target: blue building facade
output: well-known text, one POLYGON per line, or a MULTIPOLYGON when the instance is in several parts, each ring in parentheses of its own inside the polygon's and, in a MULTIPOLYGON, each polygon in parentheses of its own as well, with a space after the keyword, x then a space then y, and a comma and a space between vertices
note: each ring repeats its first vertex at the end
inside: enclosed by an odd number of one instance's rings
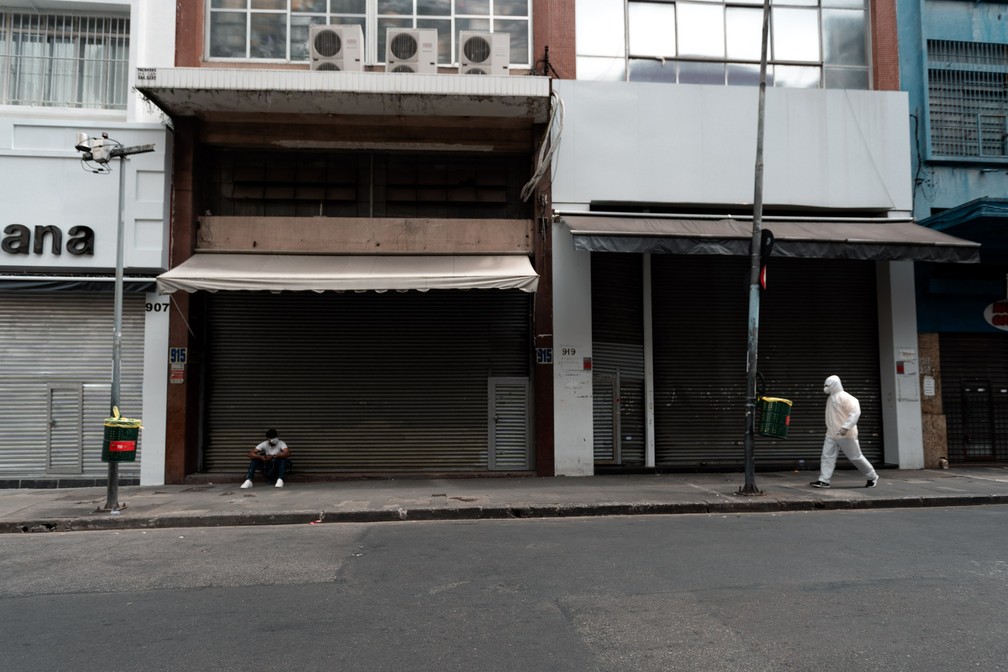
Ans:
POLYGON ((1008 282, 1008 170, 1008 4, 996 2, 961 2, 950 0, 898 0, 898 19, 901 87, 909 95, 914 218, 927 227, 981 243, 981 264, 965 265, 916 264, 916 278, 926 462, 933 466, 946 454, 951 463, 1008 462, 1008 317, 1004 317, 1008 282))

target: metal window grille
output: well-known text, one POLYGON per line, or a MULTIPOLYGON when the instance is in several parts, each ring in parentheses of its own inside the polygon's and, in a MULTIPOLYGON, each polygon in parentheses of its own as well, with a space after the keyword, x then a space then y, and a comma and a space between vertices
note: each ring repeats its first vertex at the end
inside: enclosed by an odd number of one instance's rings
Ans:
POLYGON ((0 12, 0 104, 84 108, 126 109, 128 91, 129 19, 119 17, 0 12))
POLYGON ((1008 45, 940 40, 928 40, 929 115, 932 154, 936 156, 991 158, 1008 158, 1008 45))

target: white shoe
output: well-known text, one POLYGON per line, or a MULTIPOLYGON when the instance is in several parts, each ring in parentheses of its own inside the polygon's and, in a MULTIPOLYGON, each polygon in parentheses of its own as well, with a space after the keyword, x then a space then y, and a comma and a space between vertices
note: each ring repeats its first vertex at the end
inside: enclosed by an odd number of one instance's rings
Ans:
POLYGON ((276 488, 280 488, 284 487, 284 483, 283 479, 278 479, 276 482, 275 486, 276 488))
POLYGON ((251 479, 248 479, 244 481, 240 487, 242 489, 247 489, 252 487, 253 483, 251 479))

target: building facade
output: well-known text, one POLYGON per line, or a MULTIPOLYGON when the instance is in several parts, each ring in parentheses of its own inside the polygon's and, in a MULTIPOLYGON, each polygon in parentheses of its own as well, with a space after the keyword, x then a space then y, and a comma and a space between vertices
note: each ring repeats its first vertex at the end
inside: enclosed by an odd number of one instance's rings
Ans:
POLYGON ((529 2, 458 3, 283 2, 187 3, 180 5, 175 67, 145 70, 137 88, 172 120, 175 132, 174 206, 170 268, 158 281, 171 307, 170 345, 187 353, 168 383, 167 479, 178 483, 193 473, 238 475, 266 427, 275 427, 291 447, 300 474, 435 473, 552 473, 551 378, 536 374, 534 343, 549 330, 548 260, 543 244, 549 206, 540 151, 552 108, 550 78, 537 73, 534 23, 540 21, 529 2), (467 54, 462 42, 471 32, 494 46, 490 63, 505 74, 470 76, 466 71, 487 54, 467 54), (499 49, 491 34, 508 36, 507 48, 499 49))
POLYGON ((0 469, 0 482, 9 487, 100 484, 107 480, 107 466, 101 462, 104 418, 109 418, 113 352, 114 296, 122 176, 123 266, 121 414, 144 419, 137 461, 121 463, 122 483, 164 483, 164 430, 168 319, 165 304, 155 291, 154 278, 166 269, 171 140, 161 115, 132 90, 135 67, 171 63, 173 56, 174 3, 150 3, 139 0, 63 1, 43 3, 7 1, 0 4, 0 108, 0 168, 4 208, 0 239, 0 417, 7 447, 0 469), (85 161, 76 149, 81 132, 109 146, 153 145, 153 151, 107 162, 85 161))
MULTIPOLYGON (((576 475, 616 469, 735 469, 742 466, 746 423, 748 311, 762 16, 761 4, 615 1, 576 3, 576 76, 553 85, 567 112, 553 166, 553 237, 556 472, 576 475)), ((823 379, 835 373, 861 402, 861 447, 873 463, 914 469, 924 466, 913 264, 975 262, 976 245, 921 227, 912 220, 908 95, 899 91, 893 2, 822 1, 772 4, 768 42, 761 226, 776 235, 758 318, 759 394, 794 401, 787 439, 756 437, 757 468, 815 468, 822 445, 823 379)))
POLYGON ((917 266, 917 293, 924 387, 923 407, 927 466, 937 466, 944 457, 952 464, 1008 463, 1008 349, 1005 299, 1008 294, 1008 241, 1003 230, 1008 216, 1008 99, 1004 82, 1008 71, 1008 29, 1003 18, 1008 7, 1003 3, 966 3, 899 0, 901 82, 910 99, 914 215, 927 227, 980 242, 980 264, 965 267, 923 264, 917 266))

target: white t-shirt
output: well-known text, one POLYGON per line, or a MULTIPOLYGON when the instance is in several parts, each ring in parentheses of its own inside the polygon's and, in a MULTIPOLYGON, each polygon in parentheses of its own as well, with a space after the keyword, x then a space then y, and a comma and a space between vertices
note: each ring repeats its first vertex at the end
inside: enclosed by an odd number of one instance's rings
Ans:
POLYGON ((274 456, 279 454, 286 450, 287 446, 285 442, 277 438, 277 441, 275 445, 270 444, 269 440, 262 442, 255 447, 256 452, 266 455, 270 455, 274 456))

